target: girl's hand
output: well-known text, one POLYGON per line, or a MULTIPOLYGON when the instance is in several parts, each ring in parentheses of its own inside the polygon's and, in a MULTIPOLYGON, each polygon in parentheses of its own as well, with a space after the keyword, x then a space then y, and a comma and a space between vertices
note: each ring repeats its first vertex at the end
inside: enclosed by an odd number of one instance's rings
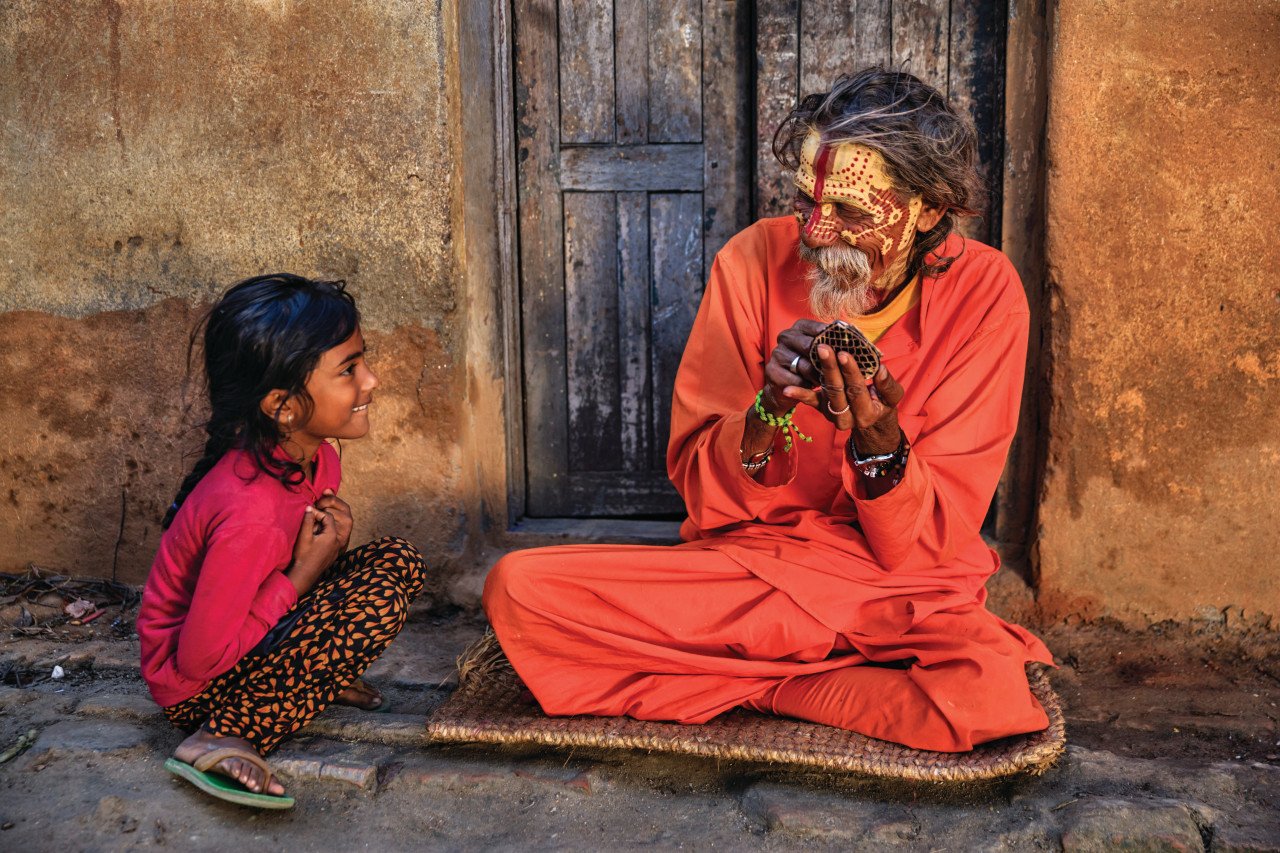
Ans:
POLYGON ((348 545, 353 525, 353 518, 351 509, 348 503, 336 496, 332 489, 325 489, 322 498, 315 503, 316 509, 327 512, 333 517, 336 527, 340 544, 339 553, 345 551, 348 545))
POLYGON ((309 591, 341 551, 337 526, 334 516, 327 512, 308 506, 304 512, 293 553, 293 560, 285 574, 300 596, 309 591))

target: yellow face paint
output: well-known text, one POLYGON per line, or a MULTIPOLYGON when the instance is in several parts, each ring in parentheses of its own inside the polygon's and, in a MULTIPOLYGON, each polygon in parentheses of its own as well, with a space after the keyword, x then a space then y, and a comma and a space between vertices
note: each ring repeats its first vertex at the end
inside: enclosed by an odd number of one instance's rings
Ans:
POLYGON ((882 256, 907 248, 911 243, 922 204, 921 196, 914 196, 904 206, 895 190, 882 155, 871 148, 851 143, 830 146, 823 143, 819 134, 815 131, 806 136, 795 178, 795 187, 815 201, 814 209, 807 218, 798 213, 806 237, 815 244, 830 243, 837 236, 853 246, 860 241, 874 240, 882 256), (855 212, 854 216, 837 214, 836 205, 855 212))

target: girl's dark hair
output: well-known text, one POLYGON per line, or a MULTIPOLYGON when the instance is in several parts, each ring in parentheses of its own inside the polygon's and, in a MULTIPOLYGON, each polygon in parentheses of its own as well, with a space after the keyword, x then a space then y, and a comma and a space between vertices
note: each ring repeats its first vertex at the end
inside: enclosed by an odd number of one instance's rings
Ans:
POLYGON ((285 272, 249 278, 231 287, 194 328, 188 351, 188 365, 203 330, 203 361, 210 413, 204 428, 207 436, 203 454, 183 481, 161 524, 167 530, 189 493, 230 448, 246 450, 260 471, 289 486, 302 482, 305 476, 299 464, 273 455, 280 436, 278 418, 284 402, 270 417, 261 410, 261 401, 273 389, 284 389, 288 398, 298 398, 308 414, 312 403, 304 385, 323 353, 350 337, 358 327, 359 313, 343 281, 316 281, 285 272))
POLYGON ((827 144, 857 143, 881 152, 897 186, 913 195, 921 195, 926 205, 944 208, 946 212, 934 228, 916 237, 905 274, 908 280, 918 272, 934 277, 946 272, 957 257, 938 257, 927 263, 927 256, 941 245, 953 229, 955 216, 978 216, 984 190, 977 168, 977 138, 972 123, 950 105, 941 92, 909 73, 874 67, 838 79, 829 92, 806 95, 778 128, 773 139, 773 153, 785 167, 797 168, 805 137, 815 129, 827 144))

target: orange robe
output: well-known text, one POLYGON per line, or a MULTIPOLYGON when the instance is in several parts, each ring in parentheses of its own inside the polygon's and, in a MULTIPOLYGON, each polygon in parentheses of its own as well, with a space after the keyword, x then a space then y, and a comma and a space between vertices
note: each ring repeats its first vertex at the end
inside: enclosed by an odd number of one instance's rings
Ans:
POLYGON ((800 406, 794 423, 814 440, 783 454, 781 436, 759 482, 743 472, 739 456, 744 423, 779 333, 807 314, 805 269, 798 257, 794 218, 762 219, 733 238, 716 257, 674 388, 668 472, 688 507, 680 545, 666 547, 589 545, 542 548, 509 554, 495 566, 486 583, 483 606, 514 668, 549 715, 592 714, 699 723, 740 705, 839 726, 918 748, 958 751, 994 738, 1043 729, 1048 719, 1028 689, 1023 664, 1053 660, 1039 639, 987 612, 985 582, 1000 564, 978 534, 1015 431, 1028 333, 1028 309, 1018 277, 1003 253, 953 235, 942 250, 962 255, 943 277, 924 280, 919 303, 877 341, 889 370, 905 389, 898 420, 912 448, 903 480, 885 495, 868 499, 842 448, 848 439, 815 410, 800 406))

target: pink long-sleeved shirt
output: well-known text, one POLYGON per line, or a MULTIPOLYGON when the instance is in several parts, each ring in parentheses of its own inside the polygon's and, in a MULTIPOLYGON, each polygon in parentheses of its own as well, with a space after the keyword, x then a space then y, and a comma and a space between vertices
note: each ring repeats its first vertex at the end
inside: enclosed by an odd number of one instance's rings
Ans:
POLYGON ((314 479, 291 488, 258 471, 248 455, 236 449, 225 454, 186 499, 162 540, 147 580, 137 620, 142 672, 154 699, 163 707, 173 706, 201 692, 212 680, 238 663, 298 600, 295 589, 282 572, 288 567, 306 506, 317 501, 326 488, 338 492, 341 466, 333 447, 323 443, 317 455, 314 479))

